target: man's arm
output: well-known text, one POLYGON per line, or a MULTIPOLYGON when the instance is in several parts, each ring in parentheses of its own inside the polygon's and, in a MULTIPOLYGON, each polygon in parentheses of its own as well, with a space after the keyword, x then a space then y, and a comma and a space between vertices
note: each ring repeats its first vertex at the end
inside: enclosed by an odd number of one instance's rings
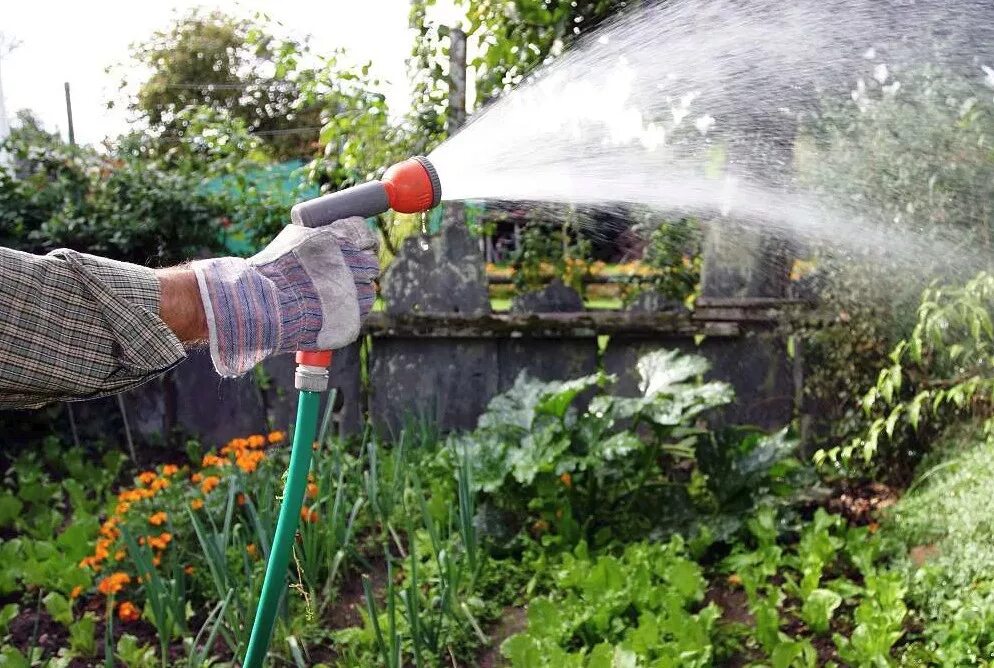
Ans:
POLYGON ((93 398, 127 390, 175 366, 186 357, 184 345, 160 316, 161 282, 152 269, 66 250, 41 257, 0 247, 0 408, 30 408, 53 401, 93 398))
POLYGON ((265 250, 251 258, 221 258, 197 261, 186 267, 156 270, 63 249, 42 257, 0 247, 0 408, 31 408, 53 401, 94 398, 130 389, 175 366, 185 358, 187 349, 208 344, 216 370, 223 376, 239 376, 270 355, 295 351, 338 348, 354 341, 375 297, 373 283, 379 271, 376 240, 363 219, 347 219, 322 228, 287 227, 265 250))
POLYGON ((159 312, 161 318, 177 337, 188 347, 205 344, 208 340, 208 331, 207 322, 194 271, 187 267, 156 270, 161 292, 159 312))

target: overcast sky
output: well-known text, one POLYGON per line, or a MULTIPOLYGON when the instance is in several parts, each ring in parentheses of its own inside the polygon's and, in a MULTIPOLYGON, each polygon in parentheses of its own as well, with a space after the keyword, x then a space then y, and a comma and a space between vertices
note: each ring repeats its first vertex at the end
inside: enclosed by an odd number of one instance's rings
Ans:
POLYGON ((108 98, 120 99, 116 92, 119 76, 105 74, 105 67, 128 62, 130 44, 168 26, 172 17, 194 7, 215 8, 246 17, 263 10, 295 36, 311 35, 315 50, 345 47, 356 62, 373 61, 375 75, 390 82, 387 92, 392 108, 402 107, 409 97, 405 60, 410 52, 413 37, 408 27, 409 0, 220 0, 213 2, 190 0, 88 0, 0 0, 0 28, 9 40, 12 36, 22 44, 2 61, 0 69, 8 116, 25 107, 35 111, 50 130, 59 129, 65 136, 66 120, 63 81, 71 84, 75 135, 80 143, 97 143, 107 136, 115 136, 128 128, 128 114, 121 104, 112 110, 105 109, 108 98))

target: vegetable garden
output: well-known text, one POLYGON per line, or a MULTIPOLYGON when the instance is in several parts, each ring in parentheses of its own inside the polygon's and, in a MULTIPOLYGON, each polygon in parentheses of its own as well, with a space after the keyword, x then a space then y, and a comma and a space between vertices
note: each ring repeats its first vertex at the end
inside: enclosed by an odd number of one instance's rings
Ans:
MULTIPOLYGON (((800 457, 789 433, 764 434, 745 428, 707 429, 714 409, 734 399, 726 385, 699 380, 707 365, 702 358, 659 351, 641 359, 642 397, 610 395, 611 378, 598 376, 545 384, 521 378, 512 391, 497 397, 475 431, 447 436, 414 422, 388 442, 369 433, 351 442, 319 437, 273 655, 285 665, 499 665, 524 666, 893 665, 957 664, 985 656, 989 599, 982 586, 989 531, 978 517, 958 517, 950 536, 931 536, 934 505, 956 515, 962 502, 945 494, 982 496, 987 445, 949 461, 917 490, 879 516, 825 510, 845 495, 817 494, 816 474, 800 457)), ((92 454, 49 440, 40 451, 23 453, 9 470, 0 506, 4 534, 1 582, 5 665, 225 665, 244 650, 277 510, 286 458, 285 432, 235 439, 213 452, 189 443, 189 456, 130 476, 113 449, 93 463, 92 454)))
MULTIPOLYGON (((594 668, 726 666, 961 666, 994 664, 994 526, 988 517, 994 477, 994 277, 988 265, 933 269, 945 258, 921 258, 921 273, 910 277, 882 259, 840 258, 816 246, 798 249, 783 273, 796 303, 775 331, 802 376, 793 420, 776 432, 727 422, 722 410, 737 401, 729 384, 713 379, 704 356, 661 346, 638 359, 639 392, 626 394, 606 371, 548 382, 523 375, 491 401, 474 429, 444 432, 431 421, 413 418, 392 432, 365 421, 358 435, 337 436, 329 400, 320 431, 270 656, 272 666, 594 668)), ((409 114, 395 124, 366 67, 346 68, 335 53, 313 65, 307 45, 273 36, 251 21, 192 14, 136 49, 136 60, 155 70, 131 105, 150 130, 122 136, 105 152, 65 144, 24 113, 5 147, 14 165, 0 169, 0 244, 34 253, 65 246, 153 266, 212 254, 253 252, 280 230, 296 197, 360 183, 393 159, 430 148, 443 139, 447 32, 427 19, 431 1, 412 3, 416 95, 409 114), (248 176, 286 159, 307 157, 287 178, 300 187, 268 189, 248 176), (177 83, 220 72, 229 55, 236 61, 218 95, 177 93, 177 83), (266 90, 267 77, 293 83, 253 106, 236 93, 266 90), (313 124, 314 138, 293 137, 283 125, 295 114, 313 124), (213 65, 185 39, 215 35, 213 65)), ((237 667, 246 649, 282 496, 292 434, 283 423, 219 444, 164 430, 157 445, 135 451, 129 424, 93 439, 58 407, 30 414, 4 413, 5 444, 0 458, 0 666, 237 667)), ((865 83, 840 105, 826 103, 797 127, 791 145, 797 181, 828 197, 864 202, 887 214, 894 237, 926 232, 990 254, 994 108, 987 82, 926 67, 901 73, 902 86, 865 83)), ((624 213, 643 246, 639 259, 596 256, 599 240, 566 212, 527 226, 511 251, 485 266, 491 304, 498 311, 555 279, 575 290, 581 307, 621 310, 649 292, 684 315, 701 295, 706 222, 632 208, 624 213)), ((467 3, 469 33, 489 36, 475 62, 480 103, 498 95, 625 3, 515 1, 513 13, 498 3, 467 3)), ((426 221, 397 215, 376 219, 387 264, 426 221)), ((482 247, 502 220, 500 213, 468 225, 482 247)), ((724 147, 714 146, 716 172, 728 166, 724 147)))

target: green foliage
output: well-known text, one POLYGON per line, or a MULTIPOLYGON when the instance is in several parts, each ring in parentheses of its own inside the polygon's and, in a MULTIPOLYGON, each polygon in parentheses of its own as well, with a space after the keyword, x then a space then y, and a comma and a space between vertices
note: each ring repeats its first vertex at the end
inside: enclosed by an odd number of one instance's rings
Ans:
POLYGON ((851 269, 826 260, 819 260, 816 271, 800 280, 816 285, 817 303, 799 306, 791 313, 785 333, 791 339, 793 352, 800 351, 804 364, 804 411, 813 423, 807 434, 814 449, 829 448, 852 439, 865 431, 867 424, 865 414, 859 404, 859 394, 876 383, 879 368, 888 362, 887 355, 892 344, 894 308, 867 299, 865 280, 849 273, 851 269))
POLYGON ((126 668, 155 668, 157 663, 156 658, 155 651, 152 647, 141 645, 136 637, 130 634, 125 633, 119 638, 116 648, 116 657, 123 663, 126 668))
POLYGON ((478 583, 488 564, 481 556, 474 525, 475 500, 469 491, 471 470, 465 461, 457 463, 458 503, 446 502, 446 491, 436 488, 428 493, 404 454, 392 457, 387 486, 371 484, 376 469, 372 458, 366 486, 371 508, 379 507, 380 524, 385 530, 382 535, 382 553, 386 563, 386 582, 381 605, 369 577, 363 575, 364 607, 362 628, 344 630, 335 634, 336 641, 354 658, 356 665, 368 665, 376 661, 385 666, 420 665, 442 665, 447 657, 466 651, 487 640, 480 626, 479 617, 491 614, 479 594, 478 583), (402 541, 386 520, 395 513, 405 519, 406 542, 402 541), (392 512, 384 513, 383 499, 387 499, 392 512))
MULTIPOLYGON (((963 249, 990 246, 994 212, 994 167, 989 148, 994 140, 994 104, 980 75, 967 77, 933 67, 898 72, 895 79, 883 84, 872 79, 862 80, 846 103, 826 103, 819 117, 810 123, 798 149, 802 178, 815 188, 844 201, 859 201, 867 212, 879 212, 876 222, 892 225, 895 233, 908 229, 948 241, 953 230, 956 242, 963 249), (817 152, 807 151, 808 141, 817 144, 817 152)), ((918 257, 927 266, 931 258, 918 257)))
POLYGON ((994 533, 989 516, 989 503, 994 472, 994 446, 978 425, 948 433, 930 461, 923 463, 918 480, 888 515, 883 528, 900 541, 902 558, 900 563, 909 575, 909 597, 923 628, 920 646, 909 648, 909 653, 929 665, 978 665, 994 660, 994 559, 994 533))
POLYGON ((694 297, 699 289, 701 267, 702 237, 699 221, 692 219, 685 219, 680 221, 666 222, 652 226, 648 236, 648 243, 643 256, 643 262, 654 270, 650 277, 635 277, 640 287, 650 287, 664 298, 684 304, 694 297))
POLYGON ((237 19, 215 10, 206 14, 194 9, 164 30, 156 31, 148 39, 133 45, 132 56, 135 62, 152 73, 142 84, 129 107, 146 121, 154 138, 154 148, 159 151, 169 150, 189 132, 189 120, 183 114, 191 108, 208 108, 217 113, 229 114, 259 138, 273 157, 283 159, 310 156, 317 132, 320 107, 302 91, 319 75, 315 70, 303 68, 300 62, 308 60, 308 44, 272 34, 275 27, 259 15, 252 20, 237 19))
POLYGON ((60 145, 34 146, 11 140, 7 145, 16 162, 19 179, 0 169, 0 238, 12 247, 32 252, 40 252, 65 247, 153 266, 175 264, 218 247, 219 219, 224 211, 206 195, 198 194, 198 181, 180 174, 162 171, 151 166, 118 162, 89 150, 60 145))
POLYGON ((990 414, 994 385, 990 356, 994 348, 994 326, 990 317, 994 302, 994 277, 984 271, 962 286, 933 286, 925 291, 918 312, 918 319, 910 336, 896 345, 889 355, 889 363, 879 371, 875 385, 862 398, 861 405, 870 423, 867 431, 840 448, 818 453, 821 460, 846 465, 887 467, 919 459, 933 438, 950 424, 973 415, 984 417, 990 414))
MULTIPOLYGON (((966 278, 981 268, 976 262, 990 246, 994 219, 992 204, 994 165, 989 147, 994 143, 994 104, 980 74, 964 76, 930 67, 896 71, 885 84, 868 77, 859 81, 851 100, 825 102, 821 114, 804 123, 795 150, 799 181, 831 202, 853 203, 853 225, 871 224, 888 236, 888 241, 870 242, 866 256, 857 250, 835 260, 812 248, 817 272, 802 281, 801 290, 818 295, 821 311, 799 331, 807 364, 806 392, 814 414, 826 416, 817 423, 815 435, 828 446, 846 443, 866 430, 878 415, 866 418, 853 398, 853 387, 861 394, 875 384, 877 369, 887 364, 886 351, 912 331, 920 292, 936 275, 966 278)), ((880 463, 902 480, 911 474, 917 454, 906 460, 880 463)), ((927 439, 917 443, 902 437, 915 454, 927 439)))
POLYGON ((705 433, 694 425, 699 415, 732 399, 729 387, 721 382, 697 382, 708 366, 703 358, 662 351, 646 355, 639 361, 643 395, 635 398, 601 395, 592 399, 586 409, 573 406, 579 396, 611 380, 599 374, 565 382, 535 382, 522 375, 508 392, 492 400, 476 431, 451 438, 449 450, 472 462, 474 488, 487 493, 490 500, 519 519, 531 517, 536 533, 550 532, 569 547, 584 537, 597 544, 629 532, 637 534, 674 519, 663 514, 649 527, 640 519, 631 527, 623 523, 640 515, 634 511, 649 498, 667 498, 667 511, 682 512, 692 505, 687 492, 696 446, 705 433))
POLYGON ((741 545, 724 561, 724 566, 744 589, 755 624, 754 641, 776 666, 815 666, 818 658, 810 639, 791 635, 784 630, 785 622, 791 618, 801 620, 813 634, 825 636, 831 633, 840 658, 850 665, 873 666, 893 666, 891 655, 894 645, 904 634, 903 626, 907 610, 904 602, 905 580, 903 573, 884 570, 878 564, 883 551, 880 539, 865 528, 846 528, 840 517, 829 515, 819 508, 811 522, 802 528, 797 542, 787 547, 780 545, 776 514, 770 507, 759 511, 748 524, 755 545, 752 551, 741 545), (834 631, 850 624, 839 613, 854 608, 850 635, 834 631))
POLYGON ((480 2, 460 2, 466 9, 469 35, 485 36, 479 55, 471 62, 477 73, 476 89, 478 103, 483 104, 517 85, 538 66, 557 55, 579 37, 594 28, 603 20, 621 10, 626 4, 621 0, 515 0, 508 2, 488 0, 480 2))
POLYGON ((675 537, 667 544, 633 543, 619 557, 604 555, 596 557, 589 554, 584 542, 571 553, 564 554, 554 573, 554 593, 532 600, 528 606, 528 629, 509 638, 502 645, 502 652, 516 668, 538 668, 542 666, 573 666, 606 667, 620 665, 651 665, 710 666, 713 660, 712 641, 720 611, 713 603, 694 613, 703 598, 706 584, 699 566, 687 558, 682 540, 675 537))
POLYGON ((568 219, 564 222, 556 225, 545 225, 537 222, 526 227, 510 259, 514 271, 513 282, 520 293, 543 287, 550 272, 582 295, 586 292, 583 280, 591 255, 591 242, 574 230, 574 226, 568 219))
MULTIPOLYGON (((702 357, 663 350, 644 356, 639 362, 642 396, 595 395, 586 407, 579 400, 611 380, 599 374, 565 382, 536 382, 521 376, 508 392, 493 399, 474 432, 450 437, 449 449, 472 462, 474 488, 483 493, 488 512, 504 513, 509 522, 528 525, 533 535, 568 547, 583 539, 598 547, 611 540, 656 531, 704 531, 713 540, 731 538, 743 514, 761 499, 789 498, 804 472, 793 457, 795 444, 783 432, 769 437, 752 430, 730 430, 713 433, 699 427, 707 412, 731 400, 731 391, 724 383, 699 381, 709 365, 702 357), (650 506, 657 509, 650 518, 639 509, 650 506)), ((510 538, 506 526, 489 537, 500 542, 510 538)))
POLYGON ((94 656, 96 652, 96 627, 97 617, 93 613, 87 612, 73 622, 69 627, 69 641, 71 650, 83 656, 90 657, 94 656))

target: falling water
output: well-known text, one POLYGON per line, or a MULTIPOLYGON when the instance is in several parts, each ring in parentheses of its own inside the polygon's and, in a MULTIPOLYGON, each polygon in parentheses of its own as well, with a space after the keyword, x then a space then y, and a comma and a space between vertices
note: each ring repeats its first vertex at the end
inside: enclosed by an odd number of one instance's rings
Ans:
MULTIPOLYGON (((670 216, 693 214, 712 220, 725 220, 839 248, 884 249, 911 264, 925 252, 962 253, 954 240, 936 239, 935 233, 894 235, 884 214, 859 199, 845 201, 808 188, 796 176, 793 140, 798 128, 820 113, 825 100, 843 100, 859 111, 876 97, 902 96, 902 77, 927 64, 960 73, 982 85, 994 83, 994 10, 988 1, 963 0, 676 0, 640 5, 588 35, 516 89, 475 115, 473 121, 429 156, 440 172, 445 198, 564 202, 582 207, 643 206, 670 216)), ((820 158, 809 148, 808 161, 820 158)))

